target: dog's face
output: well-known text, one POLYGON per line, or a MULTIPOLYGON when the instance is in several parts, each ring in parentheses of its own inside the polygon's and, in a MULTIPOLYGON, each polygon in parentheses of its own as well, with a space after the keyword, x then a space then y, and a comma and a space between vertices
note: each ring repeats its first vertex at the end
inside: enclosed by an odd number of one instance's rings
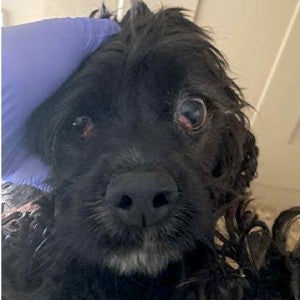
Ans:
POLYGON ((29 124, 30 143, 52 167, 51 182, 55 199, 55 221, 62 248, 70 255, 96 265, 105 266, 124 274, 138 272, 154 276, 166 268, 169 263, 179 261, 186 252, 194 248, 197 241, 209 241, 212 231, 212 212, 223 203, 245 195, 247 187, 255 172, 257 150, 252 136, 246 128, 246 121, 241 109, 246 103, 240 99, 237 87, 227 76, 224 69, 226 65, 218 51, 212 46, 206 34, 199 28, 184 18, 178 9, 170 9, 153 14, 142 4, 137 14, 125 16, 121 24, 121 32, 92 55, 77 72, 57 93, 35 112, 29 124))

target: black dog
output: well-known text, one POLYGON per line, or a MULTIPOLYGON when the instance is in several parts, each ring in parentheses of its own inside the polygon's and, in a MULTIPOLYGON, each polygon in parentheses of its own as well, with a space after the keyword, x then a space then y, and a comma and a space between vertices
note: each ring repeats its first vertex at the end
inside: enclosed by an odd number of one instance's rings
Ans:
POLYGON ((183 16, 180 9, 168 9, 153 13, 140 1, 122 18, 120 33, 97 50, 64 85, 33 114, 28 125, 28 136, 31 149, 40 155, 52 168, 49 182, 53 191, 33 204, 29 214, 17 212, 3 222, 11 225, 11 219, 20 219, 15 239, 10 236, 4 245, 4 294, 9 299, 236 299, 253 296, 250 279, 244 278, 246 274, 230 276, 226 274, 227 267, 222 267, 212 275, 211 265, 218 264, 214 242, 215 213, 227 203, 242 203, 248 199, 249 185, 256 173, 258 150, 253 136, 248 129, 248 121, 241 109, 247 106, 237 85, 226 74, 227 64, 206 33, 183 16), (199 275, 198 284, 185 288, 182 284, 199 275), (225 275, 218 281, 211 280, 221 270, 225 275))

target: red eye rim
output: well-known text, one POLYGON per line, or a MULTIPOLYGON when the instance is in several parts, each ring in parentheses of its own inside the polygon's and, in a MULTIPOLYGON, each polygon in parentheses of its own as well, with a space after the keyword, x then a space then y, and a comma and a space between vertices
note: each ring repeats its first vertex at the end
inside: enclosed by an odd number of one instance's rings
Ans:
POLYGON ((94 135, 93 128, 94 128, 94 124, 93 123, 90 123, 86 124, 86 125, 83 130, 83 132, 81 136, 82 137, 86 140, 90 140, 94 135))
POLYGON ((78 128, 76 129, 80 131, 80 137, 87 141, 91 139, 94 135, 94 125, 90 117, 84 116, 80 117, 77 117, 73 123, 72 124, 73 128, 78 128))

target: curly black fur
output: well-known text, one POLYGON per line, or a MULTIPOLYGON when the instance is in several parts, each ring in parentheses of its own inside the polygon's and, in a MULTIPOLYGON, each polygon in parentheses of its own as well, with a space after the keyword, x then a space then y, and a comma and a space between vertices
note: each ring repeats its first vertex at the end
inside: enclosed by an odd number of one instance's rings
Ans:
MULTIPOLYGON (((243 205, 248 198, 250 182, 256 175, 258 149, 254 137, 249 130, 248 121, 242 109, 248 106, 239 88, 226 73, 227 64, 220 52, 215 48, 206 32, 186 19, 179 8, 168 9, 153 13, 140 1, 137 6, 131 9, 120 22, 121 32, 97 50, 62 87, 33 114, 28 125, 28 136, 30 148, 52 167, 49 182, 53 191, 33 204, 35 208, 24 213, 17 211, 5 220, 6 239, 4 245, 4 294, 10 299, 235 299, 263 297, 262 291, 277 296, 292 295, 291 288, 271 291, 276 285, 262 267, 262 258, 257 259, 249 249, 251 240, 250 229, 259 225, 265 234, 268 248, 272 243, 265 226, 254 217, 249 219, 243 205), (175 179, 179 192, 179 198, 167 217, 157 225, 141 229, 124 225, 105 201, 106 187, 114 175, 137 170, 148 171, 165 170, 175 179), (207 108, 207 117, 203 126, 191 133, 184 130, 173 120, 179 104, 192 97, 202 98, 207 108), (222 206, 229 235, 228 241, 219 233, 214 232, 216 217, 222 206), (236 269, 226 262, 225 257, 233 259, 238 265, 236 269), (214 242, 215 235, 222 240, 223 245, 220 249, 214 242), (255 290, 260 279, 266 279, 261 285, 269 287, 255 290), (88 123, 88 131, 82 125, 83 119, 88 123), (16 229, 11 228, 12 218, 15 222, 16 229)), ((276 255, 266 254, 267 264, 274 257, 286 257, 279 251, 276 255)), ((296 274, 284 267, 283 271, 291 278, 296 274)))

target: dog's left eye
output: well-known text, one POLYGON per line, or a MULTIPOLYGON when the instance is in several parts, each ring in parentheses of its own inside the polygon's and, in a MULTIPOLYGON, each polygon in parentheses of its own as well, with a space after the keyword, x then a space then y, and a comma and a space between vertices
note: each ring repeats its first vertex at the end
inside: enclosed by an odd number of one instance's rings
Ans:
POLYGON ((187 100, 180 105, 175 115, 175 120, 183 129, 187 131, 191 131, 199 129, 204 123, 206 118, 207 112, 206 107, 202 99, 195 98, 187 100))

